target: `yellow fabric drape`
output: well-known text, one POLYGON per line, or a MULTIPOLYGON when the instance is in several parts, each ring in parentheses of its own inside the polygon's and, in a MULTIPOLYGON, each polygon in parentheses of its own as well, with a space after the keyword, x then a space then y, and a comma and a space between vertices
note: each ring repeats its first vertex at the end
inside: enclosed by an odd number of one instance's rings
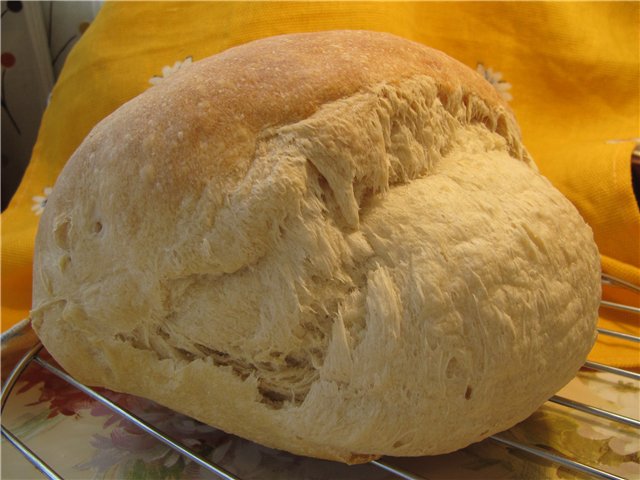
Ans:
MULTIPOLYGON (((33 156, 20 188, 2 218, 2 331, 29 314, 31 291, 32 252, 38 217, 35 211, 72 152, 96 123, 126 101, 150 87, 150 78, 171 74, 170 69, 188 63, 254 39, 282 33, 336 29, 365 29, 390 32, 438 48, 475 69, 479 62, 500 90, 512 97, 511 104, 521 124, 525 143, 542 171, 575 204, 593 229, 606 272, 640 285, 640 217, 631 186, 630 155, 634 141, 617 142, 640 136, 639 51, 640 4, 636 2, 435 3, 329 2, 205 2, 199 3, 107 2, 68 57, 43 118, 33 156)), ((638 349, 621 341, 607 340, 595 347, 591 359, 626 366, 640 367, 638 349)), ((602 311, 604 326, 639 334, 638 316, 602 311)), ((638 306, 638 296, 627 296, 622 300, 638 306)))

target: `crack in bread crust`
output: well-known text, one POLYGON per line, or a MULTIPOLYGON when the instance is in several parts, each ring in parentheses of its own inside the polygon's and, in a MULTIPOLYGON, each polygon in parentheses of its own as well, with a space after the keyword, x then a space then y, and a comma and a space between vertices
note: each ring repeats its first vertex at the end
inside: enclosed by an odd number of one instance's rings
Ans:
MULTIPOLYGON (((457 95, 459 102, 438 95, 439 89, 429 77, 414 77, 394 85, 382 84, 321 107, 313 116, 296 123, 270 129, 261 136, 252 165, 204 236, 208 244, 225 245, 216 229, 233 229, 236 243, 259 241, 260 247, 251 249, 251 263, 236 261, 228 273, 206 272, 190 273, 164 281, 163 319, 116 335, 120 340, 129 342, 134 348, 146 348, 156 352, 159 358, 187 362, 209 357, 219 366, 229 366, 241 381, 252 375, 259 379, 257 388, 263 403, 275 408, 302 405, 312 384, 318 380, 333 335, 332 326, 339 315, 343 317, 344 333, 349 349, 356 348, 362 336, 368 272, 375 268, 376 263, 366 239, 360 238, 360 248, 369 251, 352 253, 346 237, 357 232, 361 212, 373 198, 384 197, 391 188, 428 175, 456 144, 456 132, 472 124, 497 131, 505 121, 490 114, 489 108, 471 94, 457 95), (214 319, 211 323, 212 336, 206 345, 196 334, 184 334, 184 328, 191 320, 187 311, 195 291, 202 292, 196 303, 202 304, 210 293, 235 275, 245 277, 287 261, 292 251, 302 248, 297 258, 300 266, 288 279, 301 310, 290 319, 290 333, 282 338, 269 336, 269 343, 256 341, 252 349, 235 331, 224 336, 216 326, 231 320, 215 314, 220 305, 213 302, 201 313, 214 319), (240 236, 238 224, 265 225, 266 234, 240 236), (315 257, 332 260, 329 265, 319 265, 315 257), (325 255, 318 254, 318 242, 325 243, 325 255), (275 212, 265 209, 277 204, 285 211, 275 212), (267 255, 279 257, 275 262, 264 259, 267 255), (449 134, 440 136, 437 128, 444 128, 449 134), (356 144, 345 141, 355 138, 361 142, 356 144), (344 314, 345 307, 357 311, 344 314), (221 218, 233 218, 223 225, 221 218), (266 193, 255 194, 261 187, 266 193)), ((282 317, 266 319, 260 316, 262 307, 256 305, 252 327, 259 330, 261 323, 283 321, 282 317)), ((519 151, 525 157, 515 137, 503 132, 495 132, 503 137, 509 152, 519 151)), ((494 138, 495 148, 503 147, 500 140, 494 138)), ((210 209, 199 199, 199 208, 210 209)), ((274 298, 267 290, 262 297, 274 298)), ((178 244, 172 251, 182 250, 178 244)))

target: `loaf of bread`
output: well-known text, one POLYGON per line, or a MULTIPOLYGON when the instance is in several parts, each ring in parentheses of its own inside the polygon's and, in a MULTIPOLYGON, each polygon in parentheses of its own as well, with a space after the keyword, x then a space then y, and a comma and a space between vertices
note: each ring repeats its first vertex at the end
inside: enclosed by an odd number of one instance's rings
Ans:
POLYGON ((388 34, 359 31, 336 31, 273 37, 234 48, 191 65, 122 106, 96 126, 66 164, 49 198, 36 239, 32 324, 47 349, 64 368, 82 382, 146 397, 228 432, 289 452, 350 463, 364 462, 381 455, 412 456, 450 452, 505 429, 526 418, 577 373, 593 343, 600 295, 599 256, 590 230, 574 207, 539 172, 523 145, 515 117, 490 84, 477 73, 440 52, 388 34))

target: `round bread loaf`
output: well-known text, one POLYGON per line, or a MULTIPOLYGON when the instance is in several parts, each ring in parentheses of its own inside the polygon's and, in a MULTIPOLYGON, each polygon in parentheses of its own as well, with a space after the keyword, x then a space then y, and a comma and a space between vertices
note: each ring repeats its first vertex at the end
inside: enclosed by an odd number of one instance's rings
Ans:
POLYGON ((60 364, 80 381, 146 397, 226 431, 281 450, 356 464, 384 454, 407 456, 447 453, 521 422, 576 374, 593 344, 600 295, 599 258, 591 231, 574 208, 538 171, 523 146, 514 116, 489 83, 470 69, 434 49, 386 34, 360 31, 337 31, 280 36, 249 43, 196 63, 125 104, 95 127, 61 172, 42 217, 36 242, 32 323, 42 342, 60 364))

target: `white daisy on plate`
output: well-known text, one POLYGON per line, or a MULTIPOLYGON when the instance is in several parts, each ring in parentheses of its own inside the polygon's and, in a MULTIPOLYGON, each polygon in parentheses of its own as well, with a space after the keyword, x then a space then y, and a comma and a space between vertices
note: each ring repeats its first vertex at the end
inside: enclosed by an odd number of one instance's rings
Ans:
POLYGON ((504 100, 508 101, 512 100, 512 96, 509 92, 512 86, 511 84, 502 80, 503 75, 500 71, 495 71, 490 67, 485 67, 485 65, 479 62, 477 65, 476 70, 479 73, 490 83, 491 83, 496 90, 504 100))
POLYGON ((35 215, 41 215, 43 212, 47 202, 48 197, 52 191, 52 187, 45 187, 43 191, 43 195, 37 195, 32 197, 33 204, 31 208, 35 215))
POLYGON ((171 66, 167 65, 162 68, 162 75, 155 75, 150 78, 149 81, 152 85, 156 85, 162 82, 168 77, 172 75, 178 71, 187 67, 193 63, 193 57, 189 56, 181 61, 177 61, 171 66))

